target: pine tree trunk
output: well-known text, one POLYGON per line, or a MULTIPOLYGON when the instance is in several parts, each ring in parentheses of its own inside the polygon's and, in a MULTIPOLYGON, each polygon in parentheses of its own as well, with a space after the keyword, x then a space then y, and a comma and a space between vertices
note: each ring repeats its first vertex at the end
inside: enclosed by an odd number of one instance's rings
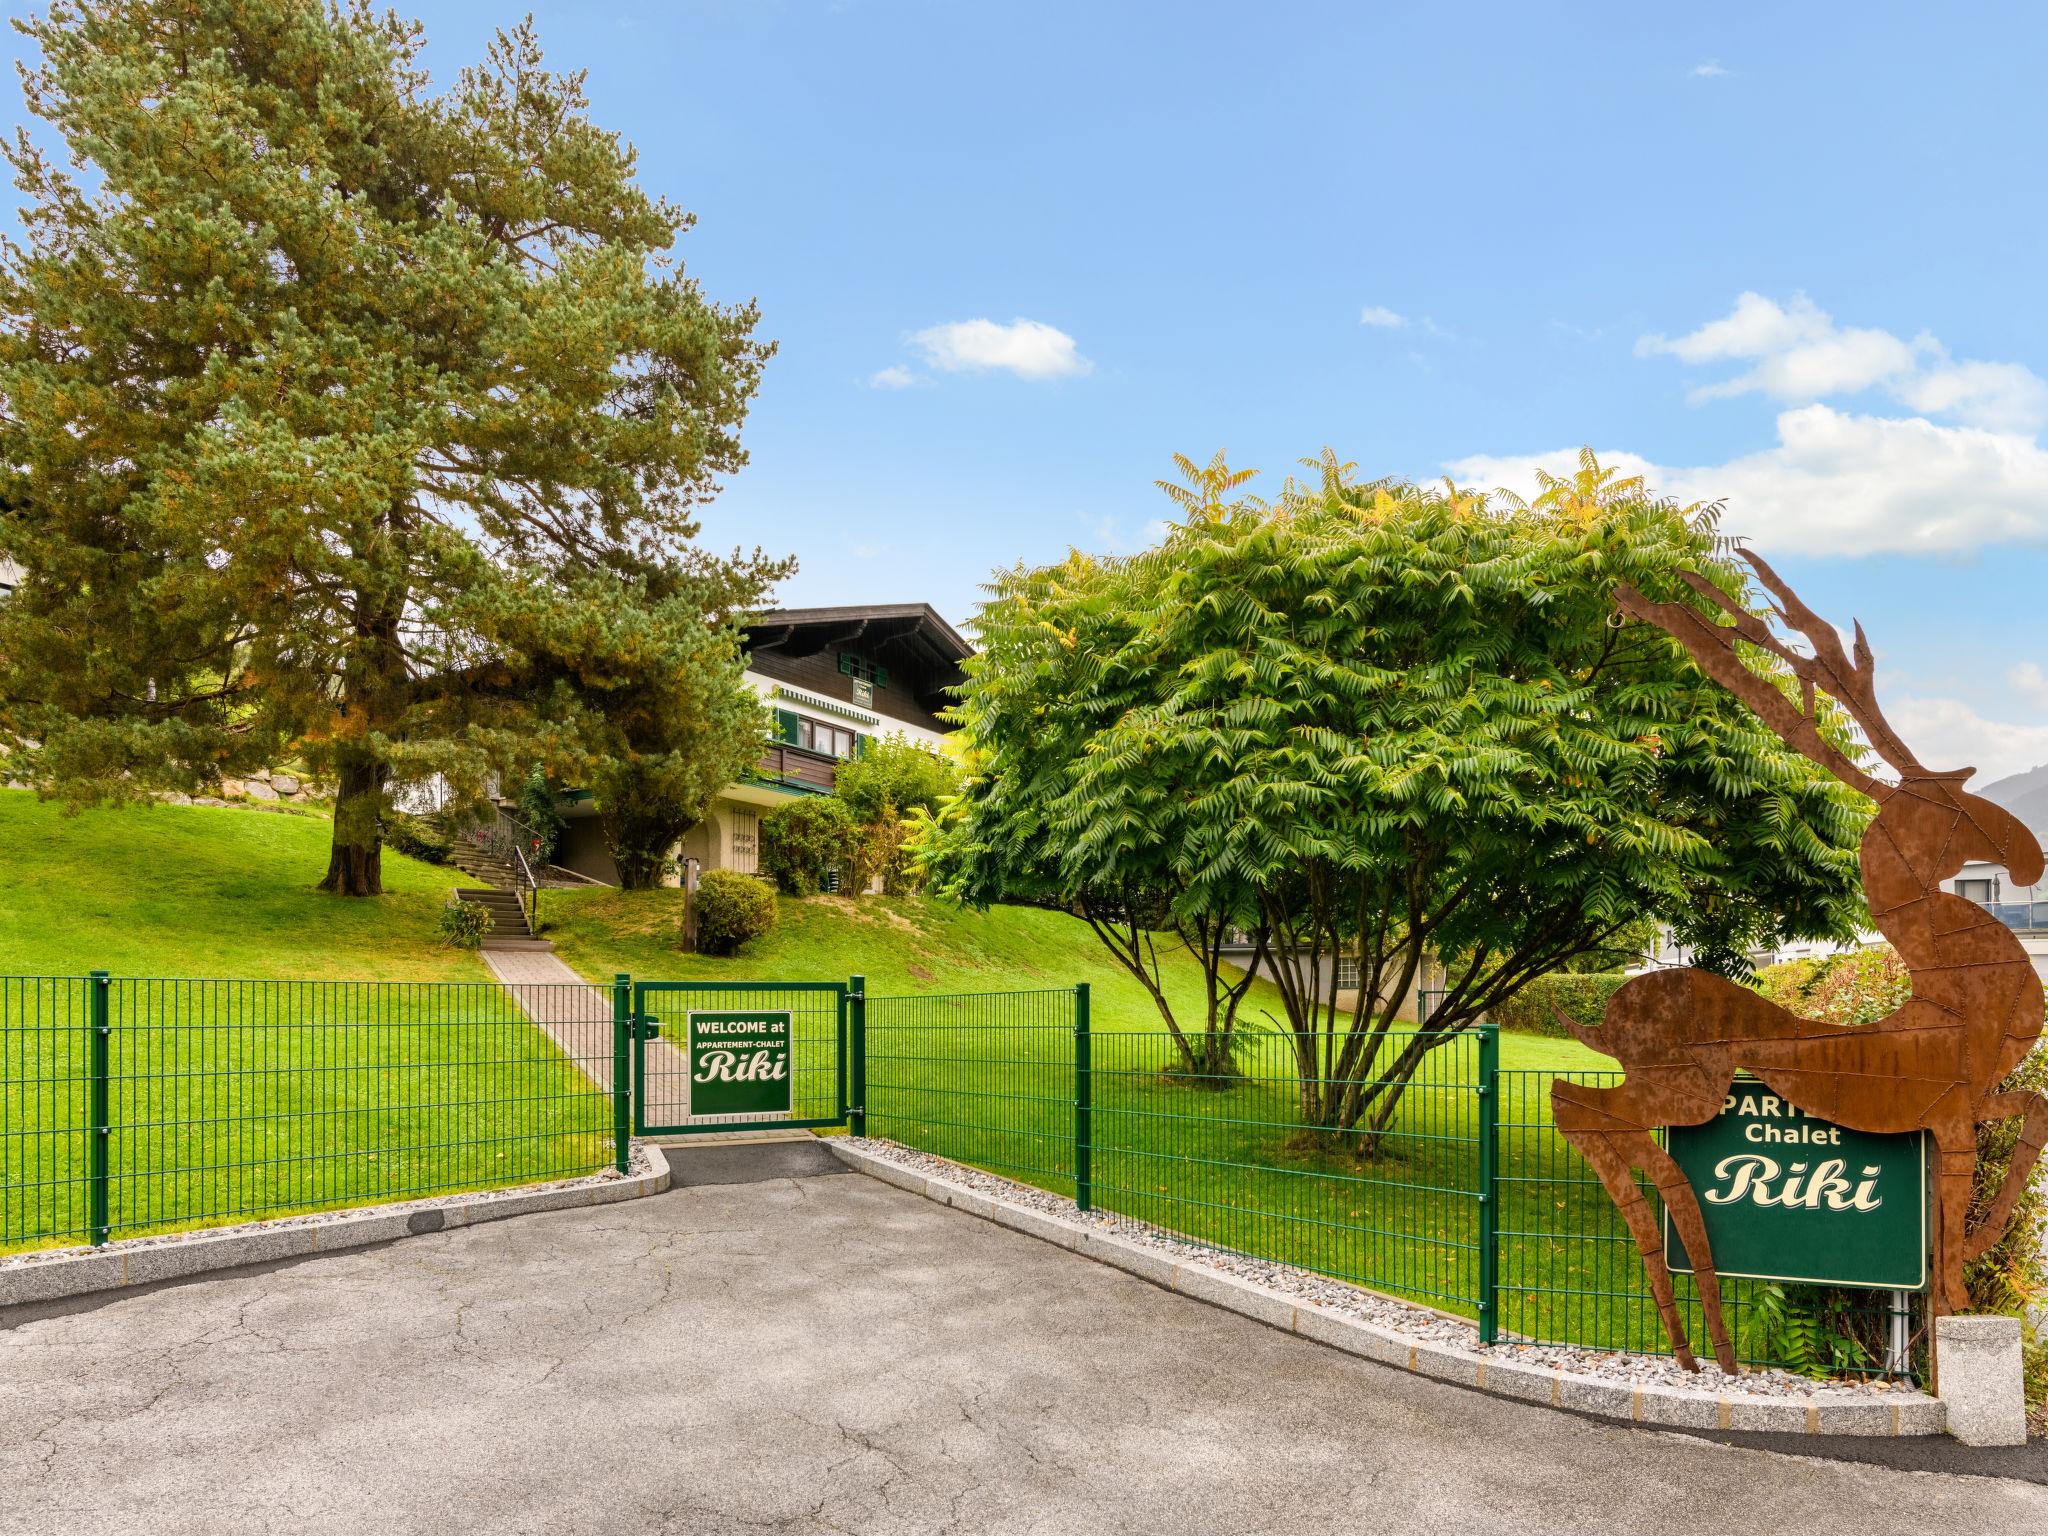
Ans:
POLYGON ((329 869, 319 889, 355 898, 381 895, 381 834, 379 819, 382 809, 385 768, 367 756, 344 755, 340 760, 329 869))

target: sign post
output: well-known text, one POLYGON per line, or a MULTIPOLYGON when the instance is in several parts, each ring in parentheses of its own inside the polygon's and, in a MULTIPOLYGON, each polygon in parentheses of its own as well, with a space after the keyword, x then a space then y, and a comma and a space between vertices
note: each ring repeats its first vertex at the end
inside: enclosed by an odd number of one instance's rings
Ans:
MULTIPOLYGON (((1920 1290, 1927 1284, 1929 1247, 1926 1140, 1923 1132, 1883 1135, 1850 1130, 1803 1111, 1752 1078, 1737 1078, 1716 1118, 1699 1125, 1669 1127, 1666 1145, 1699 1198, 1716 1271, 1720 1276, 1908 1291, 1920 1290)), ((1692 1265, 1666 1211, 1663 1256, 1672 1272, 1691 1272, 1692 1265)))
POLYGON ((689 1074, 689 1123, 696 1124, 789 1118, 793 1107, 792 1016, 788 1010, 707 1010, 690 1012, 687 1021, 687 1050, 689 1074))

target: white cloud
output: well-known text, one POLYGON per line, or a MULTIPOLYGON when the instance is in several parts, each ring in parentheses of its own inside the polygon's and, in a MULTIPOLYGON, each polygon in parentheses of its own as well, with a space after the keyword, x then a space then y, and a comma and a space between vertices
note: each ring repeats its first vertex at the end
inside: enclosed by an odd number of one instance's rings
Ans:
POLYGON ((1981 787, 2048 761, 2048 725, 1987 720, 1966 703, 1951 698, 1906 696, 1894 701, 1880 699, 1887 719, 1913 747, 1916 756, 1929 767, 1938 770, 1970 766, 1978 770, 1972 786, 1981 787))
POLYGON ((923 380, 907 366, 893 365, 879 370, 870 376, 867 382, 872 389, 895 390, 913 387, 923 380))
POLYGON ((1709 59, 1694 67, 1689 73, 1696 78, 1716 78, 1725 76, 1730 72, 1716 60, 1709 59))
MULTIPOLYGON (((1646 478, 1651 486, 1684 502, 1727 500, 1724 532, 1747 535, 1765 552, 1829 555, 1887 552, 1956 553, 1989 543, 2048 543, 2048 452, 2030 437, 1908 418, 1850 414, 1817 403, 1779 413, 1775 446, 1713 466, 1665 466, 1628 452, 1602 452, 1600 462, 1646 478)), ((1518 456, 1472 455, 1444 466, 1462 484, 1532 493, 1538 467, 1559 475, 1575 468, 1577 449, 1518 456)))
POLYGON ((2019 364, 1980 362, 1949 363, 1945 361, 1903 382, 1896 393, 1911 409, 1929 414, 1952 416, 1994 430, 2032 434, 2048 421, 2048 384, 2019 364))
POLYGON ((1405 317, 1383 306, 1368 306, 1361 310, 1360 323, 1368 327, 1395 329, 1405 326, 1407 322, 1405 317))
POLYGON ((1021 378, 1037 380, 1082 375, 1092 371, 1094 363, 1079 354, 1073 337, 1043 322, 1020 318, 1006 325, 983 318, 940 325, 916 332, 909 338, 932 367, 949 372, 1007 371, 1021 378))
POLYGON ((2013 666, 2006 672, 2006 680, 2015 692, 2032 704, 2044 710, 2048 710, 2048 675, 2038 663, 2027 661, 2013 666))
POLYGON ((1751 362, 1747 371, 1693 388, 1694 402, 1757 393, 1785 403, 1803 404, 1882 387, 1911 410, 1995 431, 2032 434, 2048 423, 2048 384, 2019 364, 1952 360, 1940 342, 1924 332, 1909 341, 1884 330, 1841 326, 1802 293, 1783 305, 1754 292, 1744 292, 1727 315, 1675 339, 1646 334, 1635 346, 1638 356, 1668 355, 1692 366, 1731 361, 1751 362))

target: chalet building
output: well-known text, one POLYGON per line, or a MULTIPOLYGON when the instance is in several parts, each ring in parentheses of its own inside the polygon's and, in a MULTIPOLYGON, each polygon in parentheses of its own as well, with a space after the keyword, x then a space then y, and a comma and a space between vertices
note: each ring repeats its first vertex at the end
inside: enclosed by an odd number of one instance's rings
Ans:
MULTIPOLYGON (((964 678, 962 667, 973 648, 927 604, 903 604, 777 610, 758 615, 746 625, 746 681, 763 700, 772 725, 759 762, 751 774, 727 788, 677 848, 677 858, 696 858, 703 869, 726 868, 752 873, 759 869, 759 817, 798 796, 830 793, 840 763, 859 756, 870 741, 897 735, 935 747, 943 743, 947 729, 938 716, 964 678)), ((562 808, 569 822, 553 856, 556 863, 585 876, 615 885, 618 876, 588 794, 569 795, 562 808)))

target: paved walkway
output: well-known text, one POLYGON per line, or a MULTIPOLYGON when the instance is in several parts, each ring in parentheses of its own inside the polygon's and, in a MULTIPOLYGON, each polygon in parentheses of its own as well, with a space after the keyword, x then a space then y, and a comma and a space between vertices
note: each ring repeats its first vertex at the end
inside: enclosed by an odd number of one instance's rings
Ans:
POLYGON ((153 1533, 604 1533, 1434 1532, 1868 1535, 2039 1531, 2048 1520, 2048 1488, 1795 1458, 1576 1419, 1387 1370, 1262 1327, 859 1176, 843 1174, 681 1187, 651 1200, 542 1215, 75 1305, 0 1315, 0 1531, 146 1530, 153 1533))
MULTIPOLYGON (((484 961, 519 1006, 602 1091, 610 1092, 613 1054, 613 1004, 609 990, 587 982, 555 954, 543 951, 485 951, 481 952, 484 961)), ((683 1124, 688 1115, 688 1074, 684 1053, 663 1039, 646 1044, 647 1091, 643 1096, 644 1119, 650 1125, 683 1124)))

